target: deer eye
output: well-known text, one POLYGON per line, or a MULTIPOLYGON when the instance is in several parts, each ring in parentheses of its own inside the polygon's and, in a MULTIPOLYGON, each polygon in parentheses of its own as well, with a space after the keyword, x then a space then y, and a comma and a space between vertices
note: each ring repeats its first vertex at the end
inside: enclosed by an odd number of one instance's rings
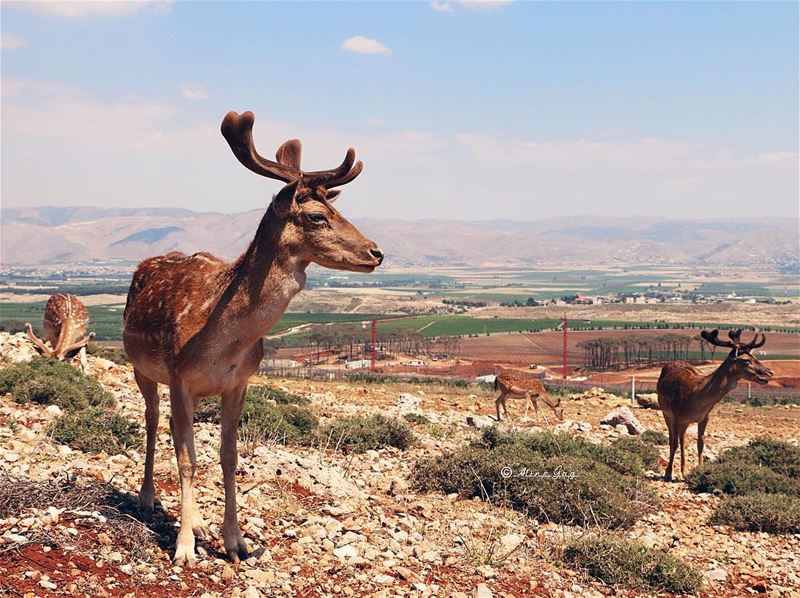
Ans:
POLYGON ((309 214, 309 219, 316 224, 323 224, 327 223, 327 219, 326 218, 323 214, 319 213, 313 213, 309 214))

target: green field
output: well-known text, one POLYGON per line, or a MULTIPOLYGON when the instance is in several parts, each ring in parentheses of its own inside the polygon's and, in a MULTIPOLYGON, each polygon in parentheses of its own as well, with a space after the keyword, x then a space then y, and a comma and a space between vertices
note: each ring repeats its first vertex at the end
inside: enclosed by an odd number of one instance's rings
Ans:
MULTIPOLYGON (((348 314, 326 313, 290 313, 284 314, 271 332, 276 333, 307 323, 359 323, 366 320, 391 318, 396 316, 384 314, 348 314)), ((35 302, 33 303, 0 303, 0 330, 22 330, 25 322, 32 323, 37 333, 41 332, 41 324, 44 311, 45 302, 35 302)), ((89 330, 95 332, 98 340, 121 340, 123 304, 107 305, 89 306, 90 324, 89 330)))

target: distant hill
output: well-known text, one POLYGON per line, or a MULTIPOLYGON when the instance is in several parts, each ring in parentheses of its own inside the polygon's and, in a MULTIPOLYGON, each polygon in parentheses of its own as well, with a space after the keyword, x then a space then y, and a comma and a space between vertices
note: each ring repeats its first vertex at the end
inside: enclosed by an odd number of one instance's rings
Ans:
MULTIPOLYGON (((798 222, 781 220, 737 220, 703 221, 644 218, 606 218, 589 216, 521 221, 488 221, 369 219, 353 220, 365 233, 379 243, 387 255, 387 263, 396 266, 521 266, 674 264, 679 265, 733 265, 796 272, 800 261, 798 222)), ((194 212, 182 209, 147 208, 37 207, 2 210, 2 264, 6 266, 89 262, 116 259, 138 260, 171 251, 193 252, 203 250, 231 259, 243 250, 254 234, 263 210, 231 214, 194 212)))

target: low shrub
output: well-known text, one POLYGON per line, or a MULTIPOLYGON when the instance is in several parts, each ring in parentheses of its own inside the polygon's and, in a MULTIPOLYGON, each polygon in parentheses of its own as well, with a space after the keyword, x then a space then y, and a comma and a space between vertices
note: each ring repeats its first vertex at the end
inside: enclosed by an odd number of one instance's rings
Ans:
POLYGON ((779 494, 769 494, 757 492, 742 496, 727 498, 718 505, 710 520, 710 524, 721 525, 728 525, 740 531, 765 532, 780 534, 795 534, 800 533, 800 498, 779 494))
POLYGON ((656 449, 636 439, 630 438, 623 438, 609 446, 593 444, 581 438, 547 432, 532 434, 520 431, 505 432, 494 426, 485 430, 478 444, 490 449, 509 444, 522 446, 548 457, 565 456, 580 456, 600 461, 621 474, 639 476, 647 469, 651 469, 657 466, 658 453, 656 449))
POLYGON ((766 467, 779 474, 800 480, 800 447, 781 441, 768 438, 760 438, 750 441, 749 445, 729 449, 722 454, 719 461, 729 463, 750 463, 766 467))
POLYGON ((651 430, 647 430, 638 437, 644 442, 656 446, 668 445, 669 441, 668 436, 663 433, 659 431, 651 430))
POLYGON ((309 409, 296 405, 288 404, 276 405, 264 402, 255 402, 245 406, 239 424, 240 435, 252 443, 261 444, 268 442, 275 442, 284 444, 312 442, 319 425, 318 419, 309 409))
POLYGON ((69 412, 75 412, 92 407, 113 407, 115 403, 113 396, 103 388, 95 379, 85 376, 72 366, 54 359, 43 357, 38 357, 29 362, 16 364, 0 371, 0 393, 11 393, 14 400, 21 404, 33 402, 41 404, 54 404, 69 412))
MULTIPOLYGON (((506 433, 489 428, 480 441, 456 451, 418 461, 412 473, 412 483, 418 490, 456 493, 463 498, 476 497, 509 507, 541 520, 558 523, 609 528, 629 528, 644 514, 656 505, 656 498, 643 479, 616 470, 597 456, 604 453, 590 450, 591 445, 570 437, 548 433, 532 434, 518 432, 506 433)), ((625 454, 635 455, 618 448, 614 452, 615 457, 625 454)))
POLYGON ((56 442, 67 445, 75 449, 95 453, 104 452, 110 455, 121 453, 127 449, 140 447, 142 439, 142 434, 139 424, 132 422, 108 409, 101 407, 91 407, 75 413, 70 413, 57 417, 50 426, 49 433, 56 442))
MULTIPOLYGON (((249 414, 258 412, 276 405, 291 405, 306 406, 310 404, 310 400, 287 392, 264 385, 254 385, 248 387, 243 408, 242 419, 249 414)), ((194 421, 219 423, 221 411, 221 397, 213 396, 202 399, 198 404, 195 410, 194 421)))
POLYGON ((403 415, 403 419, 411 424, 428 425, 432 423, 427 417, 421 414, 415 413, 407 413, 403 415))
POLYGON ((414 436, 408 425, 404 421, 397 418, 390 418, 377 414, 369 418, 354 416, 340 419, 320 432, 320 444, 332 447, 348 452, 360 453, 365 451, 388 447, 393 447, 405 450, 414 443, 414 436))
POLYGON ((724 453, 723 458, 719 461, 706 464, 702 467, 695 469, 687 475, 686 482, 689 488, 696 492, 705 492, 719 494, 741 495, 753 492, 761 492, 769 494, 784 494, 800 496, 800 482, 776 472, 769 468, 764 466, 745 461, 732 461, 728 459, 723 460, 726 454, 724 453))
POLYGON ((694 594, 702 587, 702 576, 690 566, 681 560, 640 543, 610 536, 592 537, 570 542, 566 547, 563 554, 564 560, 590 575, 610 585, 627 587, 632 589, 679 594, 694 594))

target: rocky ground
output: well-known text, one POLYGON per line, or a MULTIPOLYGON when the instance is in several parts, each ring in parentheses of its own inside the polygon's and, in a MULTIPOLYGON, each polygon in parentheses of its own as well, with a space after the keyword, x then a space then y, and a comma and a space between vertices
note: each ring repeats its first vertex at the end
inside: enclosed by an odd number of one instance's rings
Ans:
MULTIPOLYGON (((172 566, 170 559, 179 507, 177 476, 168 427, 169 404, 164 394, 155 468, 159 508, 151 527, 134 549, 124 548, 103 515, 81 507, 28 510, 0 520, 0 592, 23 596, 82 595, 117 596, 363 596, 561 596, 640 595, 633 591, 612 588, 565 567, 558 559, 558 547, 581 530, 535 521, 484 502, 413 493, 407 482, 412 466, 419 458, 455 448, 477 436, 494 410, 493 393, 486 389, 388 383, 367 385, 274 379, 259 380, 311 399, 313 409, 323 422, 345 415, 419 411, 434 424, 413 426, 420 442, 410 450, 384 449, 350 457, 323 447, 242 446, 238 472, 239 519, 252 556, 236 568, 223 560, 221 538, 223 503, 217 426, 203 423, 195 425, 198 460, 197 493, 199 506, 210 525, 212 538, 199 542, 199 566, 190 570, 172 566)), ((645 517, 627 535, 684 559, 706 575, 704 595, 737 596, 762 593, 774 596, 800 596, 800 535, 773 536, 709 526, 707 520, 719 498, 690 493, 682 482, 663 483, 653 471, 651 483, 662 499, 661 509, 645 517)), ((143 450, 115 456, 85 454, 51 442, 44 430, 59 410, 53 406, 17 405, 9 396, 0 397, 0 464, 3 476, 44 482, 69 477, 107 483, 131 504, 141 482, 143 450)), ((797 443, 800 418, 798 407, 751 408, 723 403, 713 414, 706 437, 706 454, 713 459, 721 450, 763 435, 797 443)), ((615 407, 629 405, 628 401, 597 391, 564 401, 565 422, 543 424, 602 443, 628 433, 625 426, 600 425, 600 420, 615 407)), ((143 422, 143 405, 129 367, 90 357, 93 374, 117 397, 122 414, 143 422)), ((659 411, 629 406, 645 428, 665 431, 659 411)), ((535 429, 535 420, 522 420, 522 403, 509 401, 509 410, 518 417, 501 425, 535 429)), ((3 359, 24 358, 16 337, 3 336, 3 359)), ((697 455, 690 443, 689 463, 694 464, 697 455)))

